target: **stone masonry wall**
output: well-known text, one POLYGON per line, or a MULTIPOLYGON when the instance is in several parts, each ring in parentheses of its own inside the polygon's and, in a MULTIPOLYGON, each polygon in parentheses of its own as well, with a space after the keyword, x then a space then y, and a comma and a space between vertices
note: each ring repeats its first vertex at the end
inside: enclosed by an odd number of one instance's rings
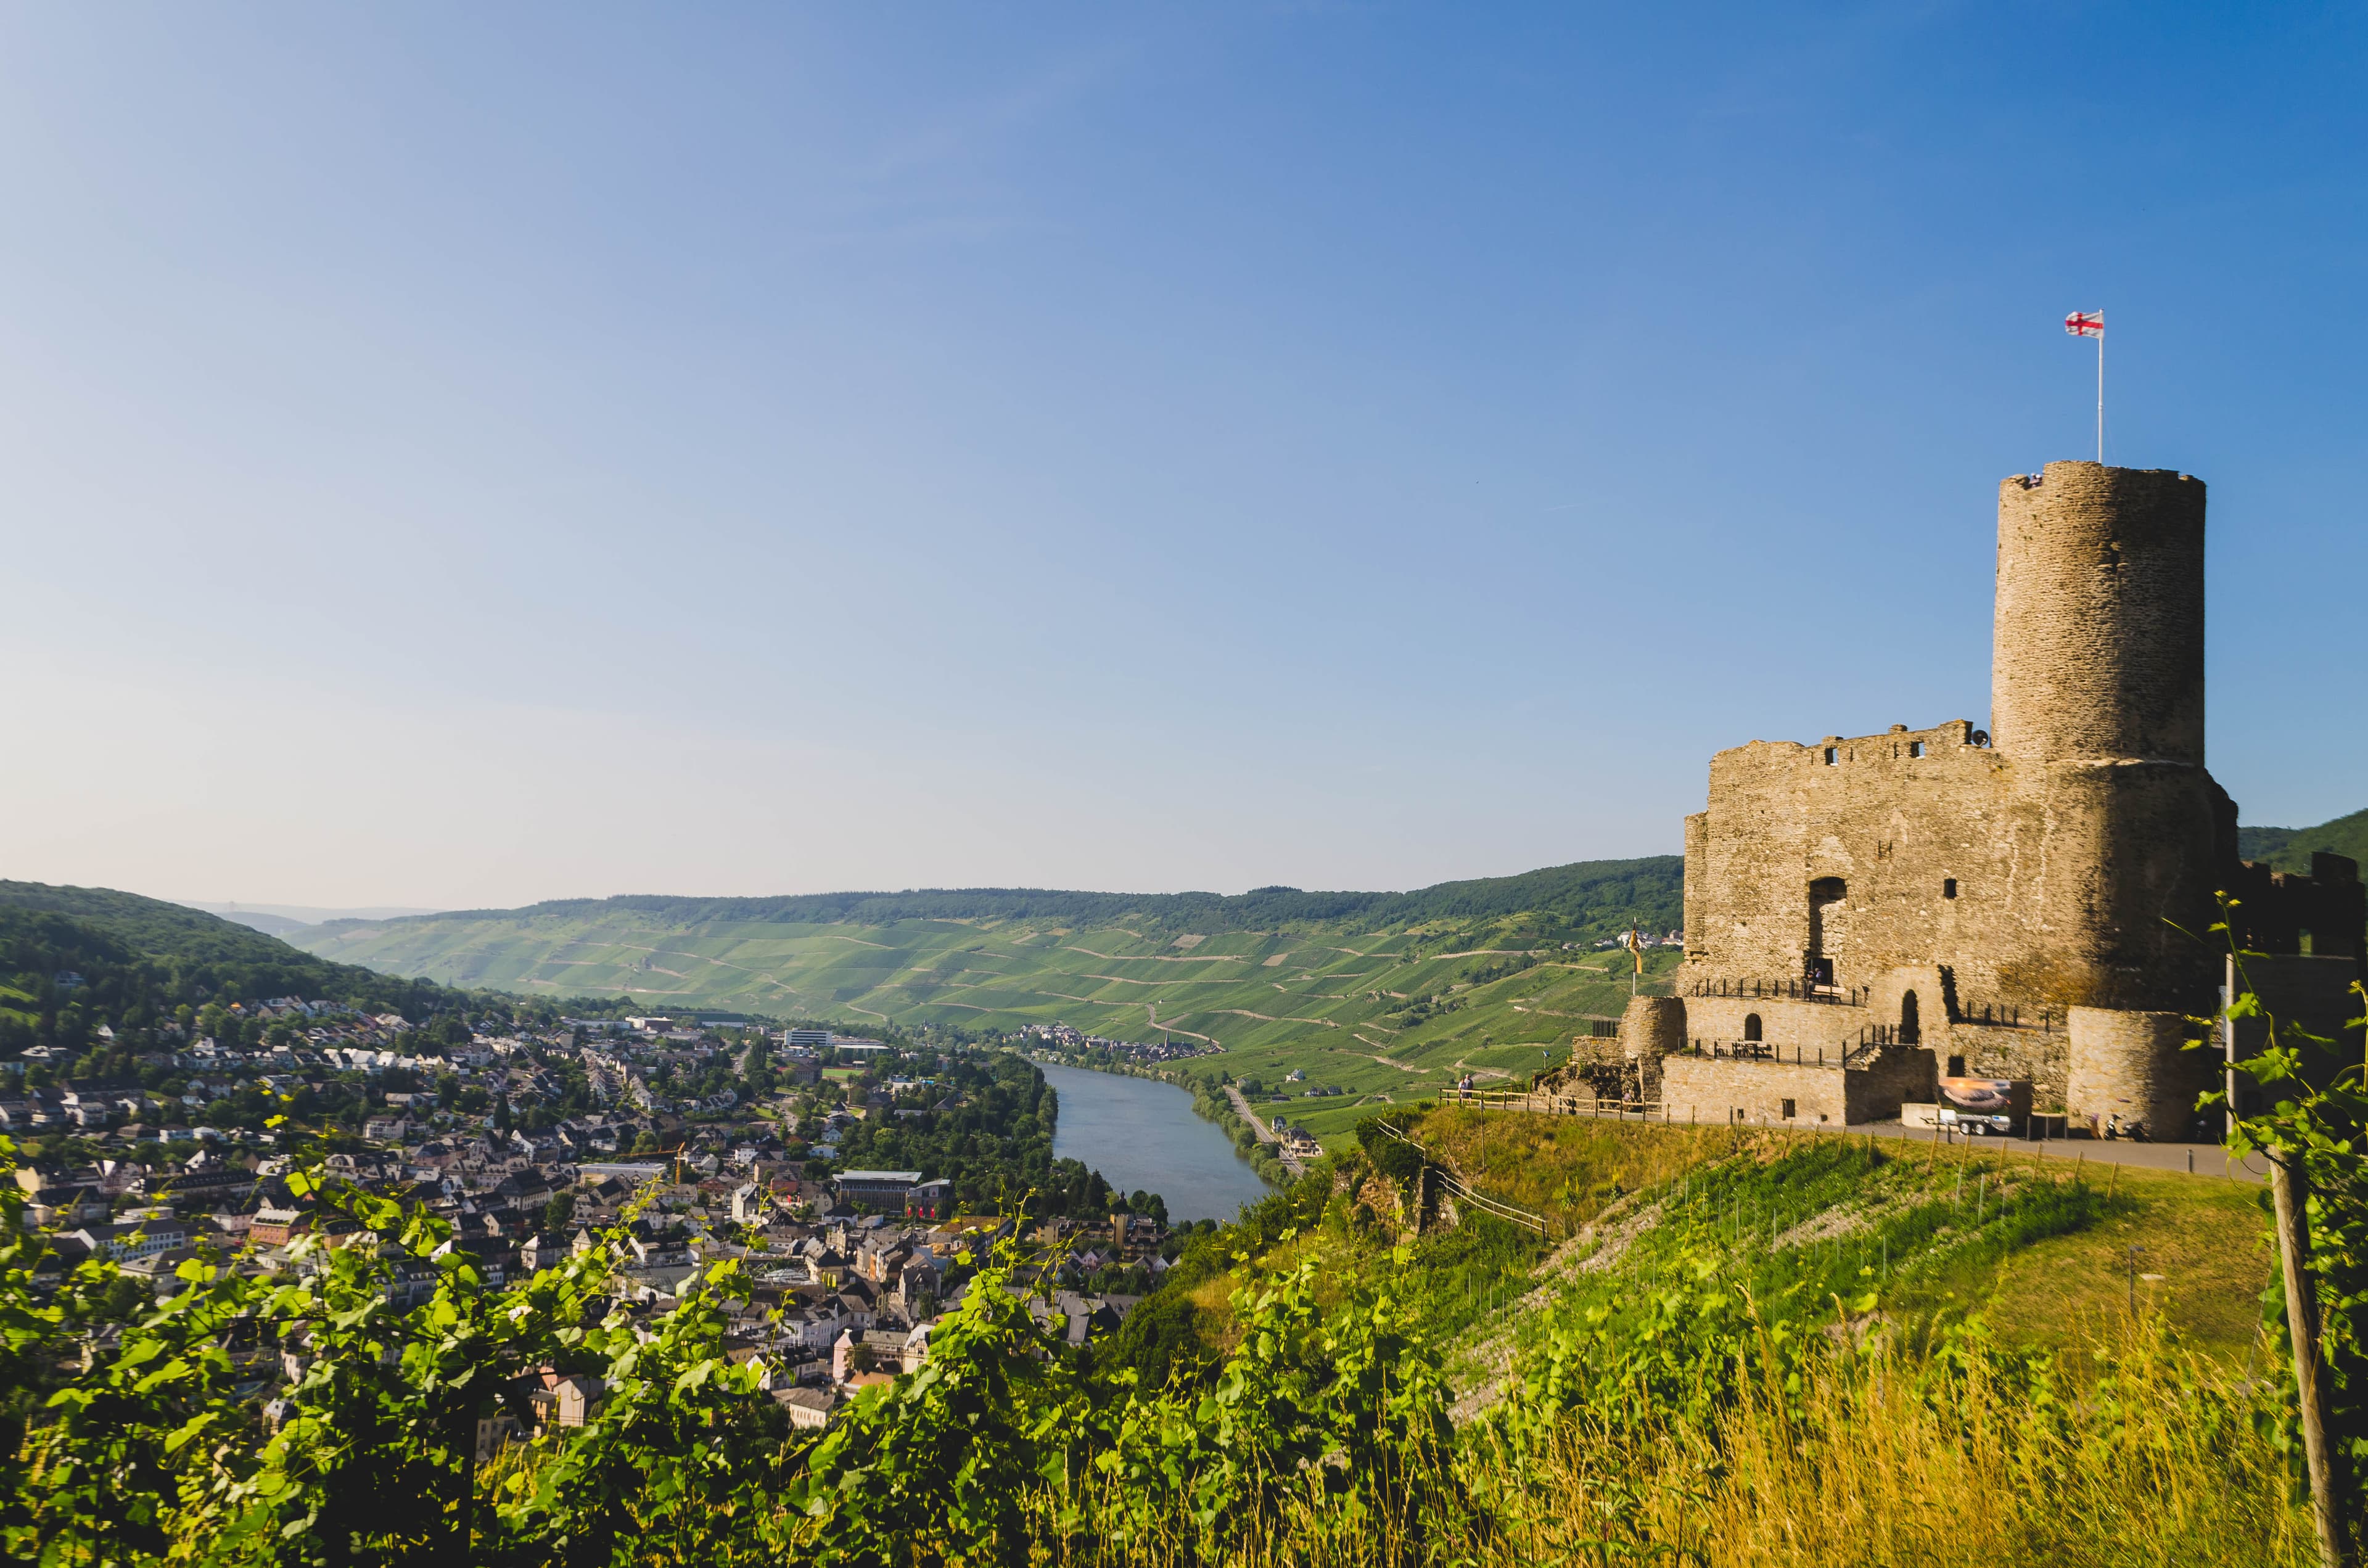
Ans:
POLYGON ((1904 1099, 1930 1100, 1934 1091, 1931 1054, 1923 1050, 1893 1048, 1851 1069, 1789 1062, 1676 1054, 1662 1062, 1661 1097, 1672 1119, 1717 1123, 1737 1117, 1744 1121, 1838 1127, 1897 1117, 1904 1099), (1783 1114, 1787 1100, 1792 1101, 1793 1116, 1783 1114))
MULTIPOLYGON (((1829 960, 1839 986, 1871 987, 1893 969, 1949 967, 1962 1005, 2018 1006, 2033 1016, 2084 1002, 2199 1004, 2209 986, 2208 958, 2165 921, 2198 931, 2211 924, 2216 789, 2200 768, 2144 763, 2030 765, 1972 744, 1967 722, 1803 745, 1759 742, 1715 756, 1700 850, 1687 857, 1687 964, 1679 983, 1798 980, 1811 952, 1829 960), (1812 910, 1814 893, 1839 891, 1839 899, 1812 910)), ((1927 1025, 1944 1017, 1938 996, 1920 996, 1927 1025)))
POLYGON ((1761 1021, 1759 1039, 1788 1052, 1801 1049, 1813 1055, 1822 1049, 1838 1063, 1843 1051, 1857 1041, 1861 1028, 1872 1017, 1866 1008, 1800 1002, 1783 998, 1717 997, 1683 997, 1683 1031, 1687 1040, 1734 1042, 1748 1039, 1747 1019, 1756 1015, 1761 1021))
POLYGON ((1680 1054, 1663 1061, 1661 1096, 1672 1119, 1718 1124, 1738 1114, 1747 1122, 1784 1122, 1783 1101, 1793 1101, 1793 1124, 1842 1126, 1847 1120, 1845 1074, 1841 1069, 1680 1054))
POLYGON ((2100 1123, 2117 1112, 2124 1121, 2141 1121, 2155 1139, 2184 1139, 2194 1118, 2196 1097, 2211 1085, 2214 1062, 2204 1053, 2181 1050, 2189 1032, 2185 1016, 2178 1013, 2078 1007, 2071 1011, 2067 1104, 2075 1117, 2093 1118, 2100 1123))
POLYGON ((1995 1028, 1961 1024, 1951 1027, 1931 1049, 1943 1068, 1952 1057, 1964 1060, 1964 1075, 2029 1081, 2032 1085, 2032 1106, 2041 1110, 2055 1110, 2066 1105, 2069 1039, 2062 1026, 2052 1029, 1995 1028))
POLYGON ((2204 484, 2175 472, 2118 469, 2082 460, 2047 463, 2041 474, 2009 478, 1999 485, 1992 705, 1995 744, 2004 754, 2037 762, 2138 758, 2203 767, 2204 760, 2204 484))

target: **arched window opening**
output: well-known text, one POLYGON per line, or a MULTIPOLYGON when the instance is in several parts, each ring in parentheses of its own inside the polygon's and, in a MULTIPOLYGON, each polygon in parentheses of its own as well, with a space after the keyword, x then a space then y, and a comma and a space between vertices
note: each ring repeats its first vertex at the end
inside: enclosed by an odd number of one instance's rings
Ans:
POLYGON ((1913 1045, 1920 1042, 1919 1007, 1917 994, 1910 990, 1903 993, 1897 1038, 1902 1044, 1913 1045))
POLYGON ((1763 1022, 1760 1015, 1754 1013, 1746 1016, 1743 1027, 1743 1039, 1748 1042, 1758 1042, 1763 1040, 1763 1022))

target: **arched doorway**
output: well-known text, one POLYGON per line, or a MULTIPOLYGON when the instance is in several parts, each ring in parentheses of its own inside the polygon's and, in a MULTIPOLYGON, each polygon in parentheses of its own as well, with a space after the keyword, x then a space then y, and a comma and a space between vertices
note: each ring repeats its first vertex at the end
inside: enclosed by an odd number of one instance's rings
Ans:
POLYGON ((1748 1042, 1758 1042, 1763 1040, 1763 1022, 1760 1015, 1754 1013, 1746 1016, 1743 1025, 1743 1040, 1748 1042))
POLYGON ((1816 985, 1833 986, 1836 983, 1836 959, 1846 945, 1841 929, 1847 915, 1847 887, 1843 878, 1825 877, 1814 880, 1809 886, 1809 922, 1806 975, 1816 985))
POLYGON ((1897 1037, 1900 1043, 1913 1045, 1920 1042, 1920 1026, 1918 999, 1915 991, 1905 991, 1902 996, 1897 1037))

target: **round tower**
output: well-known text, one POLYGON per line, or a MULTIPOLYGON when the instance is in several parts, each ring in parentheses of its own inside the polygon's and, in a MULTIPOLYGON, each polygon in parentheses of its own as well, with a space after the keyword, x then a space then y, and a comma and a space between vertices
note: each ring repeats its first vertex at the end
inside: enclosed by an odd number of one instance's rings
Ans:
POLYGON ((2042 474, 2011 477, 2000 484, 1993 677, 1992 743, 2003 754, 2037 762, 2146 760, 2202 767, 2204 761, 2204 483, 2175 472, 2113 468, 2089 461, 2047 462, 2042 474))

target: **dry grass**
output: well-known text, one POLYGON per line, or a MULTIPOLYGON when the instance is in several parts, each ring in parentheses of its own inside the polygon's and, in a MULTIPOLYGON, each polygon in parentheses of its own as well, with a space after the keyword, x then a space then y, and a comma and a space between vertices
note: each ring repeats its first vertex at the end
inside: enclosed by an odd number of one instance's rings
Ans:
POLYGON ((2042 1242, 2007 1260, 1986 1285, 1996 1303, 1991 1316, 2002 1329, 2040 1343, 2100 1312, 2125 1313, 2129 1296, 2130 1246, 2138 1246, 2135 1272, 2163 1277, 2137 1284, 2140 1311, 2160 1309, 2174 1326, 2179 1342, 2232 1367, 2241 1366, 2253 1352, 2260 1321, 2260 1294, 2272 1277, 2274 1261, 2256 1184, 2124 1167, 2115 1190, 2136 1204, 2135 1212, 2113 1217, 2090 1230, 2042 1242))
POLYGON ((2077 1408, 2022 1399, 1977 1376, 1940 1398, 1895 1359, 1835 1358, 1793 1394, 1748 1388, 1712 1430, 1569 1423, 1538 1452, 1476 1448, 1455 1460, 1444 1486, 1365 1488, 1354 1506, 1315 1489, 1282 1496, 1218 1551, 1183 1517, 1147 1540, 1121 1545, 1087 1531, 1043 1541, 1037 1561, 1102 1565, 1223 1563, 1232 1568, 1448 1563, 1505 1568, 1652 1558, 1701 1564, 1872 1564, 1976 1568, 2202 1564, 2267 1568, 2316 1562, 2307 1514, 2290 1501, 2283 1463, 2254 1421, 2258 1393, 2147 1329, 2121 1345, 2113 1376, 2077 1408), (1418 1506, 1407 1501, 1417 1491, 1453 1502, 1418 1506))
MULTIPOLYGON (((2100 1404, 2069 1416, 2001 1395, 1996 1387, 1973 1379, 1952 1399, 1927 1398, 1900 1369, 1877 1362, 1842 1363, 1808 1383, 1792 1417, 1773 1390, 1748 1389, 1712 1440, 1674 1434, 1645 1485, 1633 1473, 1604 1475, 1600 1450, 1573 1439, 1555 1460, 1573 1503, 1609 1503, 1625 1538, 1640 1546, 1668 1545, 1710 1563, 2057 1564, 2306 1563, 2316 1560, 2307 1515, 2288 1503, 2283 1462, 2248 1420, 2250 1398, 2228 1385, 2196 1382, 2202 1365, 2143 1335, 2112 1387, 2121 1419, 2107 1419, 2100 1404)), ((1534 1551, 1578 1545, 1569 1521, 1587 1508, 1546 1509, 1526 1532, 1534 1551)))
POLYGON ((1442 1108, 1423 1117, 1412 1131, 1423 1143, 1451 1159, 1464 1177, 1488 1194, 1557 1217, 1573 1226, 1589 1222, 1622 1195, 1656 1185, 1734 1151, 1738 1140, 1725 1130, 1628 1124, 1588 1118, 1549 1118, 1524 1113, 1491 1112, 1461 1106, 1442 1108))

